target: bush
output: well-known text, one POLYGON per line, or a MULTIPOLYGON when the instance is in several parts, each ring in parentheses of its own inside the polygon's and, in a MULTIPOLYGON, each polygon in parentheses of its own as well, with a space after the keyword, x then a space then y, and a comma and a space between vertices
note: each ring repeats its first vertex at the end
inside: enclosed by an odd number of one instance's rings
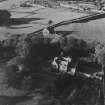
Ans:
POLYGON ((6 75, 7 77, 7 81, 8 87, 13 87, 17 89, 24 89, 25 90, 30 89, 31 85, 31 76, 26 75, 29 73, 27 71, 23 71, 19 72, 18 67, 17 65, 9 65, 11 66, 7 66, 5 69, 6 75))
POLYGON ((22 78, 20 74, 17 73, 18 69, 19 68, 15 65, 10 65, 12 66, 7 66, 5 69, 6 73, 8 86, 13 86, 11 87, 19 88, 19 86, 21 83, 22 78))

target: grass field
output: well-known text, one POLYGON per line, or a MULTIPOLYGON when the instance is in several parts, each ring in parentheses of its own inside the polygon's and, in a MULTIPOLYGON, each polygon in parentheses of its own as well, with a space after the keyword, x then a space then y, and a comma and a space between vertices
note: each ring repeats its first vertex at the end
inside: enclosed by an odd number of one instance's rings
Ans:
POLYGON ((56 28, 57 31, 61 30, 72 31, 73 31, 72 35, 74 35, 78 36, 83 39, 90 41, 92 40, 96 40, 103 41, 104 43, 105 39, 105 29, 104 31, 105 23, 105 18, 100 18, 102 19, 98 19, 90 21, 83 23, 75 23, 61 26, 56 28))
MULTIPOLYGON (((1 36, 0 37, 1 39, 5 38, 5 36, 13 35, 18 34, 27 34, 31 33, 40 29, 45 25, 47 24, 48 20, 50 20, 50 19, 54 21, 54 24, 67 20, 73 19, 85 16, 89 15, 88 14, 82 13, 73 12, 69 10, 64 9, 60 9, 44 8, 41 6, 42 7, 34 8, 18 8, 10 10, 11 14, 12 14, 11 18, 12 18, 10 22, 10 26, 8 27, 0 27, 0 32, 1 36)), ((92 39, 96 39, 102 41, 104 41, 105 37, 104 33, 105 33, 104 27, 105 27, 105 17, 94 20, 94 19, 90 21, 81 23, 75 23, 62 26, 58 27, 56 30, 73 31, 75 32, 71 33, 79 36, 84 39, 88 40, 92 39)))
POLYGON ((11 17, 13 21, 10 21, 9 27, 0 27, 1 38, 5 38, 6 35, 15 34, 13 35, 18 34, 26 34, 31 33, 40 29, 45 25, 47 24, 48 20, 53 20, 54 24, 63 21, 72 19, 77 18, 82 16, 86 16, 88 14, 82 13, 78 13, 70 11, 71 10, 59 9, 45 8, 42 6, 37 6, 35 7, 29 8, 25 8, 21 7, 12 9, 10 11, 12 15, 11 17))

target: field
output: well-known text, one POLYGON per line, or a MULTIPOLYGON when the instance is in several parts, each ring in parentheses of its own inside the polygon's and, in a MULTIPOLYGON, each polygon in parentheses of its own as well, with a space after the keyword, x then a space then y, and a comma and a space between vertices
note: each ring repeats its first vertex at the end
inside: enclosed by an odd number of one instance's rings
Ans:
MULTIPOLYGON (((82 16, 86 16, 88 14, 81 13, 77 13, 70 11, 72 10, 60 9, 46 8, 42 6, 36 5, 35 7, 27 8, 23 7, 19 7, 8 10, 10 11, 12 15, 11 18, 13 19, 11 19, 9 27, 0 27, 0 31, 1 35, 0 37, 5 38, 5 36, 9 36, 9 34, 26 34, 31 33, 40 29, 44 27, 43 26, 47 24, 48 20, 53 20, 54 24, 63 21, 72 19, 77 18, 82 16)), ((2 4, 1 7, 2 9, 4 6, 2 8, 2 4)))
MULTIPOLYGON (((42 28, 47 24, 48 20, 53 20, 54 24, 64 21, 70 20, 81 17, 89 15, 85 13, 79 13, 72 11, 68 9, 63 8, 59 9, 46 8, 38 5, 38 6, 30 8, 25 8, 19 7, 21 8, 12 9, 10 10, 11 14, 12 14, 10 23, 9 27, 0 27, 0 31, 1 35, 0 38, 4 38, 12 34, 12 35, 19 34, 26 34, 34 32, 42 28)), ((59 31, 63 29, 65 31, 74 31, 73 35, 74 34, 75 34, 83 38, 90 39, 88 40, 96 38, 98 40, 103 41, 105 37, 104 34, 105 33, 104 30, 105 22, 104 15, 102 18, 96 19, 94 21, 94 19, 87 22, 79 23, 75 23, 62 26, 56 28, 58 29, 55 30, 59 30, 59 31)))
POLYGON ((104 36, 105 30, 104 31, 105 23, 105 18, 103 17, 104 18, 95 19, 97 20, 92 20, 85 22, 81 23, 77 23, 69 24, 57 27, 56 29, 57 31, 62 30, 69 31, 73 31, 72 34, 77 36, 81 38, 89 41, 94 40, 99 40, 101 43, 101 41, 104 42, 105 40, 105 34, 104 36))

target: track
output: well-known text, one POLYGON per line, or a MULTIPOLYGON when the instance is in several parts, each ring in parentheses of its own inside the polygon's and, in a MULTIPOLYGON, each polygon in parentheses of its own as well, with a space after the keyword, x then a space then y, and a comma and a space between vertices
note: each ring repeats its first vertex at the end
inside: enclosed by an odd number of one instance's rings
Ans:
MULTIPOLYGON (((55 28, 60 26, 69 24, 74 23, 80 23, 87 22, 98 19, 103 18, 105 18, 105 13, 97 13, 90 15, 81 17, 79 18, 69 20, 60 22, 60 23, 55 24, 49 27, 55 28)), ((35 34, 41 33, 40 32, 44 29, 40 29, 40 30, 34 32, 27 35, 31 36, 35 34)))

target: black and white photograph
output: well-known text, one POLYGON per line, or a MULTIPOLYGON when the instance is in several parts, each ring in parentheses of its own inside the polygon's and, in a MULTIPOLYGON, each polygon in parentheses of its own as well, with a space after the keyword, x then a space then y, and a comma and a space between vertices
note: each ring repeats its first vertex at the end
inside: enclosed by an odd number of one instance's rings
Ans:
POLYGON ((0 105, 105 105, 105 42, 105 0, 0 0, 0 105))

